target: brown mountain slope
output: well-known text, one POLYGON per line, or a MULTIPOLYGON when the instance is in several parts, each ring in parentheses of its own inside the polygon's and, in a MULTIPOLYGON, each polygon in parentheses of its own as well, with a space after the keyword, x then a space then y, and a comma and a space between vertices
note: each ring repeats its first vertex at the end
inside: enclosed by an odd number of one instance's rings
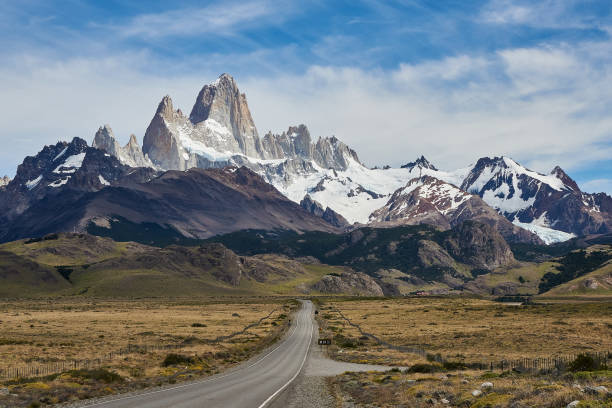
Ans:
POLYGON ((126 176, 126 181, 118 180, 115 184, 93 192, 85 192, 68 190, 49 199, 41 199, 12 221, 3 240, 8 241, 30 236, 40 236, 57 231, 85 231, 92 222, 99 226, 109 226, 111 220, 125 219, 134 224, 151 223, 165 228, 169 228, 186 237, 202 238, 243 229, 260 229, 267 230, 282 229, 300 231, 317 230, 331 232, 336 231, 335 227, 302 209, 299 205, 287 199, 257 174, 246 168, 229 167, 222 169, 193 169, 186 171, 169 171, 144 182, 135 181, 126 176))

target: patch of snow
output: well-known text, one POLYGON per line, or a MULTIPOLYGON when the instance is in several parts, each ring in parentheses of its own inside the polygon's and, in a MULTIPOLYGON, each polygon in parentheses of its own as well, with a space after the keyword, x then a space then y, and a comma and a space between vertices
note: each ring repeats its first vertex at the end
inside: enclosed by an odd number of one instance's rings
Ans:
POLYGON ((232 134, 228 128, 215 120, 211 118, 209 118, 204 121, 204 126, 209 132, 220 140, 225 140, 228 138, 232 137, 232 134))
MULTIPOLYGON (((294 175, 288 180, 281 176, 269 180, 277 189, 291 200, 298 203, 307 193, 324 207, 329 207, 346 218, 351 223, 367 223, 372 212, 384 206, 395 191, 403 187, 414 189, 419 185, 407 186, 408 181, 424 175, 432 176, 456 186, 461 184, 470 168, 450 172, 438 171, 424 168, 420 171, 416 168, 410 169, 406 168, 370 169, 357 162, 351 157, 347 157, 346 161, 348 165, 346 171, 341 171, 322 168, 313 163, 314 173, 294 175), (382 197, 375 198, 365 192, 355 193, 359 187, 374 192, 382 197), (312 191, 322 179, 324 191, 312 191), (348 196, 352 189, 353 197, 348 196)), ((260 160, 248 159, 253 162, 264 162, 260 160)), ((279 162, 285 162, 282 158, 279 162)))
POLYGON ((69 176, 64 179, 60 179, 55 181, 55 182, 49 184, 50 187, 56 188, 60 187, 64 185, 69 181, 70 177, 71 176, 69 176))
POLYGON ((37 186, 40 182, 42 179, 42 174, 33 180, 27 181, 25 184, 28 189, 31 190, 37 186))
POLYGON ((85 157, 86 153, 85 152, 70 156, 61 164, 55 168, 54 173, 62 174, 63 173, 73 173, 82 166, 82 163, 85 157), (64 170, 60 169, 64 168, 64 170))
POLYGON ((189 159, 189 154, 185 152, 183 154, 183 159, 186 161, 190 160, 189 159))
POLYGON ((496 167, 491 167, 487 166, 482 171, 479 176, 468 188, 468 192, 472 193, 479 194, 488 182, 491 180, 498 170, 496 167))
POLYGON ((487 204, 504 213, 514 213, 529 207, 533 205, 535 201, 535 196, 525 200, 520 197, 520 190, 518 186, 518 181, 516 176, 512 176, 512 180, 514 192, 513 196, 508 198, 510 191, 508 184, 501 184, 496 190, 486 190, 482 197, 487 204))
POLYGON ((106 181, 102 175, 99 175, 98 177, 101 184, 107 186, 111 185, 110 184, 107 180, 106 181))
POLYGON ((53 160, 53 161, 57 161, 56 160, 64 155, 68 149, 68 146, 66 146, 53 160))
POLYGON ((556 176, 552 175, 545 175, 529 170, 517 163, 513 160, 509 158, 505 157, 503 159, 506 165, 513 171, 518 174, 524 174, 539 181, 548 185, 552 188, 558 191, 568 190, 569 188, 564 185, 561 179, 556 176))
POLYGON ((470 199, 471 195, 452 185, 444 183, 445 184, 426 184, 422 186, 419 192, 420 196, 431 201, 442 214, 446 214, 454 210, 466 201, 470 199), (445 208, 441 205, 445 204, 447 199, 450 201, 450 207, 445 208))
POLYGON ((562 231, 539 225, 532 223, 525 223, 515 220, 514 219, 513 224, 520 227, 530 231, 534 233, 540 237, 547 245, 559 242, 563 242, 573 238, 577 235, 569 233, 562 231))

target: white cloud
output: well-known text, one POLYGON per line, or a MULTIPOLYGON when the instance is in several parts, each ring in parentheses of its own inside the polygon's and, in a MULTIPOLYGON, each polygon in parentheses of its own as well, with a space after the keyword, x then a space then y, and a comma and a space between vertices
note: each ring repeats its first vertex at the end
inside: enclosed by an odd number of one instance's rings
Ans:
POLYGON ((608 178, 604 178, 600 179, 596 179, 588 181, 584 183, 579 187, 585 191, 594 193, 603 191, 608 193, 612 192, 612 179, 608 178))
MULTIPOLYGON (((293 124, 306 123, 314 137, 334 134, 355 148, 365 163, 400 165, 423 153, 439 167, 449 169, 464 166, 484 155, 509 155, 535 170, 546 171, 559 164, 570 172, 596 160, 607 160, 612 154, 612 120, 606 107, 612 106, 612 73, 606 68, 612 58, 612 44, 597 43, 572 48, 565 46, 507 50, 486 55, 464 55, 416 64, 403 64, 394 70, 322 67, 315 65, 302 74, 288 74, 278 67, 266 75, 237 77, 238 84, 246 95, 261 135, 268 130, 279 132, 293 124)), ((0 150, 1 171, 11 175, 23 156, 36 153, 42 145, 79 136, 91 141, 95 131, 102 123, 109 123, 124 144, 130 133, 135 133, 140 141, 162 95, 171 94, 176 106, 188 113, 201 86, 213 80, 219 72, 208 71, 170 76, 160 76, 144 72, 140 61, 149 62, 149 54, 142 53, 100 58, 69 59, 64 61, 25 57, 13 61, 10 67, 0 67, 0 75, 3 79, 3 96, 0 100, 0 144, 12 147, 0 150)), ((260 58, 269 59, 269 52, 260 58)), ((600 184, 609 191, 609 184, 600 184)))
POLYGON ((261 23, 263 18, 274 16, 280 20, 282 7, 263 0, 255 0, 241 3, 233 2, 223 2, 210 5, 202 8, 178 9, 152 14, 145 14, 137 16, 127 23, 115 27, 121 34, 127 37, 136 36, 148 38, 154 38, 185 35, 192 36, 205 33, 224 34, 232 34, 235 28, 244 29, 245 25, 251 22, 261 23))
POLYGON ((481 13, 477 16, 477 20, 486 23, 493 24, 516 25, 526 25, 535 27, 558 28, 583 28, 587 26, 592 26, 592 21, 588 21, 591 16, 577 13, 573 8, 577 6, 580 7, 580 0, 540 0, 536 1, 528 0, 490 0, 482 9, 481 13))
POLYGON ((502 2, 496 1, 484 10, 482 14, 482 19, 488 22, 501 24, 514 23, 523 23, 531 20, 533 16, 533 10, 526 6, 518 6, 510 2, 502 2))

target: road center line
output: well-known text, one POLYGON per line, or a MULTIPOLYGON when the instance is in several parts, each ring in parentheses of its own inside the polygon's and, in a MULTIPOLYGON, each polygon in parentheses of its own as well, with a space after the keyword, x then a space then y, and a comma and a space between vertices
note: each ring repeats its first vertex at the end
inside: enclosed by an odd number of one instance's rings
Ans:
POLYGON ((258 408, 263 408, 270 402, 287 387, 295 380, 302 370, 308 356, 313 337, 314 325, 310 329, 310 336, 307 349, 301 364, 299 368, 292 378, 274 393, 263 402, 258 408))

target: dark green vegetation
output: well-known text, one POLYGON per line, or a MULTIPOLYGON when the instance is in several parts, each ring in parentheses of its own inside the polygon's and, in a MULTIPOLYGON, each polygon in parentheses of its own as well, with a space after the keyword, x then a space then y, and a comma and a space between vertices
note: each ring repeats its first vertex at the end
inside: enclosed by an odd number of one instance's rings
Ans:
POLYGON ((457 228, 446 232, 427 225, 406 226, 380 229, 366 227, 343 234, 333 234, 321 232, 308 232, 301 234, 290 232, 242 231, 212 238, 208 241, 219 242, 240 254, 247 255, 266 253, 278 253, 293 257, 301 257, 310 256, 330 265, 344 265, 377 277, 381 270, 395 269, 428 282, 443 280, 446 275, 461 279, 469 278, 489 272, 488 266, 497 266, 499 252, 506 245, 501 237, 492 233, 481 224, 471 222, 467 222, 457 228), (485 243, 481 246, 474 245, 466 246, 462 234, 483 234, 485 243))
POLYGON ((173 245, 197 245, 199 240, 188 238, 181 234, 177 229, 170 225, 162 226, 156 223, 135 223, 119 216, 115 216, 109 223, 109 228, 99 226, 90 222, 87 228, 87 232, 93 235, 110 238, 116 241, 124 242, 131 241, 153 246, 162 247, 173 245))
POLYGON ((573 280, 594 271, 600 267, 606 262, 612 258, 612 251, 594 251, 588 252, 584 250, 580 250, 570 253, 557 260, 560 264, 557 268, 560 273, 546 273, 543 277, 539 285, 539 293, 544 293, 554 287, 573 280))
POLYGON ((588 354, 580 354, 575 360, 568 365, 568 370, 574 372, 586 372, 603 370, 607 370, 607 365, 600 360, 596 359, 592 356, 588 354))
POLYGON ((195 360, 193 357, 187 356, 180 354, 171 353, 166 356, 162 363, 163 368, 164 367, 180 365, 186 365, 193 364, 195 360))
POLYGON ((516 259, 520 261, 533 262, 548 260, 556 257, 563 256, 572 251, 581 247, 575 238, 569 241, 548 245, 538 245, 522 243, 511 243, 510 245, 516 259))

